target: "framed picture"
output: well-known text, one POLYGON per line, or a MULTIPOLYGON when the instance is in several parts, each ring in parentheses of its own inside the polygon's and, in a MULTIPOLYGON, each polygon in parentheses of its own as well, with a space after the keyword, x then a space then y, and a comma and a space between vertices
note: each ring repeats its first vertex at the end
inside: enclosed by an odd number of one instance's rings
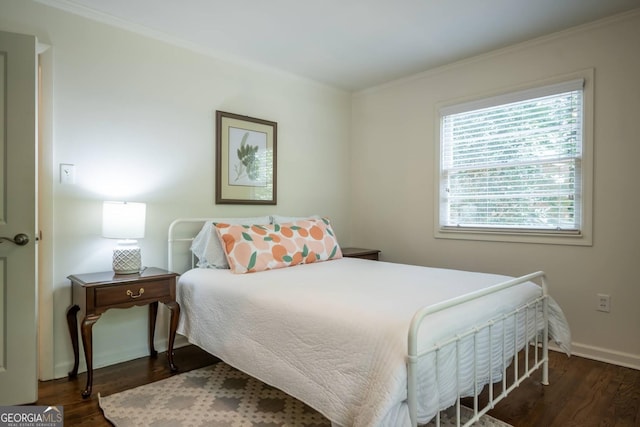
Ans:
POLYGON ((277 204, 276 191, 277 164, 276 160, 277 146, 277 123, 265 120, 220 111, 216 111, 216 204, 277 204))

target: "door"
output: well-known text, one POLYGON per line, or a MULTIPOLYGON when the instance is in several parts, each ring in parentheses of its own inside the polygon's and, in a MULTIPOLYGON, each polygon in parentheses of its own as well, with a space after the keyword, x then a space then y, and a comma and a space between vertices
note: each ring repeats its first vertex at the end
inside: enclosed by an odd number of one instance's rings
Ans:
POLYGON ((0 406, 30 403, 37 401, 37 340, 36 247, 35 243, 36 221, 36 117, 37 96, 36 37, 0 31, 0 243, 0 406))

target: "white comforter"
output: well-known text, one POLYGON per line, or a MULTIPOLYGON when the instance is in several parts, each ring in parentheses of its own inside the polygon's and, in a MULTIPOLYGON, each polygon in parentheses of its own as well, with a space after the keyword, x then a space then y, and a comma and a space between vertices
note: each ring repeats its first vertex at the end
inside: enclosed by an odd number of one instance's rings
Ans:
MULTIPOLYGON (((345 258, 338 260, 243 275, 231 274, 229 270, 193 269, 182 275, 179 281, 178 298, 182 313, 178 331, 190 341, 235 367, 298 398, 322 413, 337 426, 408 426, 406 357, 408 327, 415 312, 420 308, 509 279, 503 276, 345 258)), ((432 316, 421 330, 420 343, 423 348, 468 328, 470 324, 505 312, 540 293, 540 287, 527 283, 432 316)), ((428 357, 420 363, 418 421, 427 422, 437 411, 455 403, 455 377, 447 378, 447 369, 440 368, 437 380, 432 367, 433 358, 428 357)), ((569 329, 561 309, 550 299, 550 334, 567 352, 570 341, 569 329)), ((501 359, 500 354, 483 347, 487 358, 501 359)), ((492 379, 498 380, 502 369, 498 365, 492 379)), ((472 348, 463 348, 462 355, 469 354, 472 348)))

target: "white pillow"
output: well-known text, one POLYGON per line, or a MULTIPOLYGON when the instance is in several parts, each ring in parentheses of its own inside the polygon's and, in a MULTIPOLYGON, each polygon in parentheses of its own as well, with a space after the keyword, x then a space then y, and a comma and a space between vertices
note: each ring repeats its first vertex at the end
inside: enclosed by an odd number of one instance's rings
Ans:
POLYGON ((261 217, 237 218, 215 218, 206 222, 201 229, 192 242, 191 250, 198 259, 197 267, 206 268, 215 268, 228 269, 229 267, 226 256, 214 227, 212 223, 222 223, 246 225, 263 225, 270 224, 271 216, 263 216, 261 217))
POLYGON ((284 216, 276 215, 272 215, 271 218, 272 224, 279 224, 299 221, 303 220, 314 219, 321 219, 322 217, 318 215, 303 216, 299 217, 284 216))

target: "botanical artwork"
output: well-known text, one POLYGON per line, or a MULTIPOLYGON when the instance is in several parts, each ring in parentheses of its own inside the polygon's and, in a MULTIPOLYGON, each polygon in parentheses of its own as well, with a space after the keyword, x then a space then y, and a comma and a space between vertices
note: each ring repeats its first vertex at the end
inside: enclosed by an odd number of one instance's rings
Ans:
POLYGON ((228 181, 230 186, 265 186, 267 179, 267 161, 266 157, 267 151, 267 133, 259 132, 233 127, 229 127, 229 160, 228 181))
POLYGON ((216 110, 216 204, 277 204, 277 126, 276 122, 216 110))

